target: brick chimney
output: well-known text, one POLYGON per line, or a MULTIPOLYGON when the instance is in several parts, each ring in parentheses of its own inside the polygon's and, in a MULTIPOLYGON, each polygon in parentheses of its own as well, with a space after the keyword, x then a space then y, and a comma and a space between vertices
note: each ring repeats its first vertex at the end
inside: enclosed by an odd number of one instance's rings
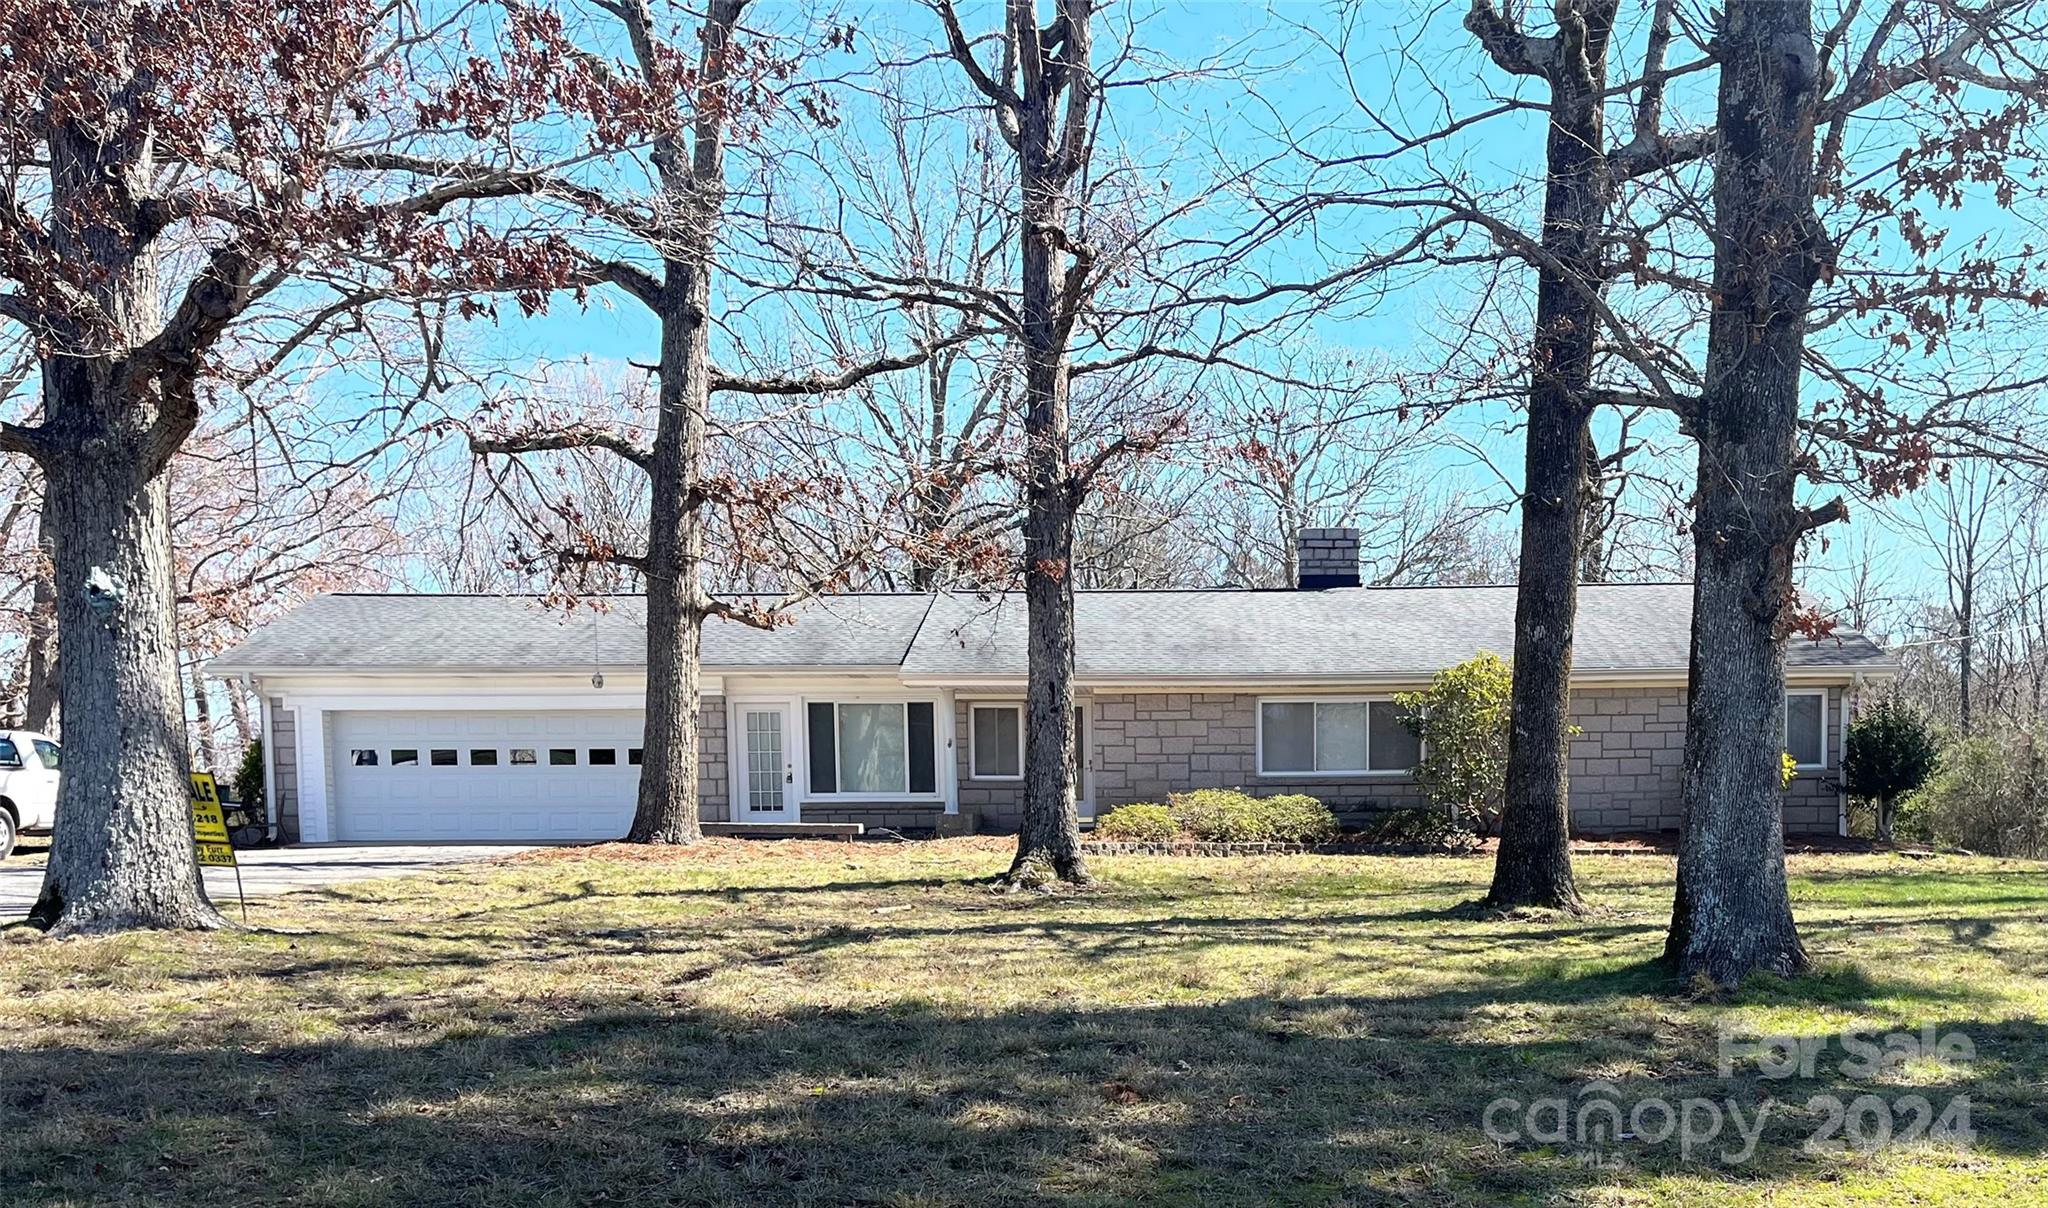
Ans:
POLYGON ((1302 528, 1296 535, 1296 588, 1303 590, 1320 590, 1329 588, 1361 586, 1359 529, 1351 527, 1302 528))

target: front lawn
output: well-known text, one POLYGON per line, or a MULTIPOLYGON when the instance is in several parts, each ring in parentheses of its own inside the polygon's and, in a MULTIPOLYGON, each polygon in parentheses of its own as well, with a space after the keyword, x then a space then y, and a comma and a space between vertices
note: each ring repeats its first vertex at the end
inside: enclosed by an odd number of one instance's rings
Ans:
POLYGON ((1656 969, 1673 868, 1665 856, 1582 858, 1579 869, 1602 912, 1589 919, 1486 920, 1455 909, 1483 891, 1486 862, 1452 857, 1097 858, 1102 889, 1070 897, 994 897, 978 880, 1004 866, 1002 840, 886 845, 716 843, 669 862, 574 850, 270 899, 251 908, 259 931, 54 942, 17 928, 0 936, 0 1204, 137 1203, 198 1205, 973 1204, 1847 1204, 2039 1202, 2048 1164, 2048 870, 2022 861, 1829 855, 1795 856, 1795 900, 1822 974, 1795 984, 1755 984, 1732 1002, 1692 1001, 1656 969), (1771 1100, 1763 1142, 1746 1161, 1723 1164, 1735 1128, 1691 1155, 1636 1135, 1588 1146, 1490 1138, 1481 1122, 1492 1100, 1583 1102, 1596 1094, 1623 1103, 1734 1100, 1745 1115, 1771 1100), (1717 1028, 1810 1036, 1926 1025, 1970 1038, 1974 1061, 1921 1060, 1853 1079, 1824 1048, 1813 1080, 1717 1076, 1717 1028), (1975 1143, 1921 1143, 1811 1155, 1800 1144, 1827 1123, 1817 1093, 1895 1103, 1916 1092, 1938 1109, 1966 1094, 1975 1143))

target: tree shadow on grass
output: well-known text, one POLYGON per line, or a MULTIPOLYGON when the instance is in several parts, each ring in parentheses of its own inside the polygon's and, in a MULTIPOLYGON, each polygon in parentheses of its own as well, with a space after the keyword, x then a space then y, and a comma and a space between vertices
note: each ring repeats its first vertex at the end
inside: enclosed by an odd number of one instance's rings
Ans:
POLYGON ((1766 1080, 1747 1068, 1719 1078, 1712 1036, 1619 1008, 1664 981, 1649 963, 1445 992, 1390 996, 1250 997, 1217 1002, 1091 1009, 1044 1006, 985 1014, 922 1003, 758 1014, 697 1008, 561 1011, 542 1001, 503 1001, 458 1024, 393 1003, 385 1019, 329 1040, 236 1049, 163 1039, 119 1048, 0 1049, 0 1201, 12 1205, 133 1202, 174 1205, 317 1203, 504 1206, 642 1202, 737 1204, 1505 1203, 1540 1202, 1612 1186, 1656 1189, 1667 1176, 1748 1185, 1842 1178, 1840 1163, 1800 1149, 1821 1123, 1808 1096, 1919 1093, 1939 1105, 1959 1094, 1973 1098, 1977 1157, 2038 1159, 2048 1147, 2048 1121, 2031 1082, 2048 1062, 2048 1028, 2036 1021, 1945 1020, 1936 1029, 1970 1036, 1978 1059, 1921 1073, 1914 1086, 1847 1080, 1827 1061, 1812 1079, 1766 1080), (1601 1169, 1575 1145, 1489 1139, 1481 1122, 1494 1099, 1579 1101, 1597 1079, 1621 1102, 1692 1097, 1783 1105, 1749 1161, 1724 1166, 1709 1152, 1683 1164, 1676 1144, 1609 1142, 1601 1169), (1519 1009, 1535 1003, 1580 1008, 1548 1019, 1519 1009))

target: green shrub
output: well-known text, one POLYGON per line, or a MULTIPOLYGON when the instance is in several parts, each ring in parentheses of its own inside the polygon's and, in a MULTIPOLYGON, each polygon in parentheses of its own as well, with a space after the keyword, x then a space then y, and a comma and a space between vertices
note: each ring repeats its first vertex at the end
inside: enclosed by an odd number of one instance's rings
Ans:
POLYGON ((1512 674, 1509 662, 1490 652, 1485 652, 1436 674, 1424 691, 1397 694, 1396 701, 1407 713, 1409 727, 1422 741, 1422 757, 1414 772, 1431 802, 1440 807, 1436 812, 1454 811, 1466 826, 1490 833, 1497 828, 1504 808, 1506 769, 1510 728, 1512 674))
POLYGON ((1202 789, 1172 795, 1168 805, 1140 804, 1116 807, 1097 822, 1096 834, 1105 839, 1136 842, 1170 842, 1181 840, 1212 842, 1264 842, 1314 844, 1332 841, 1341 831, 1337 818, 1320 800, 1301 794, 1256 798, 1240 789, 1202 789))
POLYGON ((1341 829, 1337 818, 1331 810, 1318 799, 1304 794, 1291 794, 1258 799, 1257 803, 1267 819, 1270 840, 1275 842, 1309 844, 1326 843, 1336 838, 1341 829))
POLYGON ((1212 842, 1254 842, 1269 841, 1271 832, 1270 819, 1257 800, 1239 789, 1204 789, 1170 795, 1170 806, 1172 814, 1184 835, 1194 839, 1212 842))
POLYGON ((1440 807, 1413 807, 1371 818, 1362 829, 1360 837, 1368 843, 1416 847, 1448 851, 1466 851, 1478 845, 1479 837, 1465 820, 1440 807))
POLYGON ((1987 854, 2031 858, 2048 857, 2048 775, 2036 753, 2035 737, 2021 733, 1994 739, 1979 737, 1956 742, 1942 752, 1932 778, 1902 806, 1898 822, 1899 833, 1987 854))
POLYGON ((1153 803, 1142 803, 1116 807, 1096 822, 1095 833, 1102 838, 1132 842, 1171 842, 1179 836, 1179 825, 1166 805, 1153 803))
POLYGON ((1856 714, 1849 727, 1842 762, 1843 787, 1849 795, 1874 807, 1876 838, 1886 843, 1894 839, 1896 806, 1901 798, 1924 786, 1936 767, 1939 746, 1930 724, 1918 711, 1897 698, 1888 698, 1856 714))
POLYGON ((259 810, 265 806, 263 759, 263 745, 261 739, 255 739, 248 744, 232 780, 238 802, 246 809, 259 810))

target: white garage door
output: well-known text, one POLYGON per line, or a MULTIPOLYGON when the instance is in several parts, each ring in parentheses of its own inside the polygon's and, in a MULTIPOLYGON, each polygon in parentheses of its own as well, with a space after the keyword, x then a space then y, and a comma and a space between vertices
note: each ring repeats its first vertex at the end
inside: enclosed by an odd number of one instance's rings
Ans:
POLYGON ((643 719, 638 711, 488 712, 340 712, 329 715, 338 839, 345 841, 483 841, 598 840, 622 837, 631 822, 637 791, 643 719))

